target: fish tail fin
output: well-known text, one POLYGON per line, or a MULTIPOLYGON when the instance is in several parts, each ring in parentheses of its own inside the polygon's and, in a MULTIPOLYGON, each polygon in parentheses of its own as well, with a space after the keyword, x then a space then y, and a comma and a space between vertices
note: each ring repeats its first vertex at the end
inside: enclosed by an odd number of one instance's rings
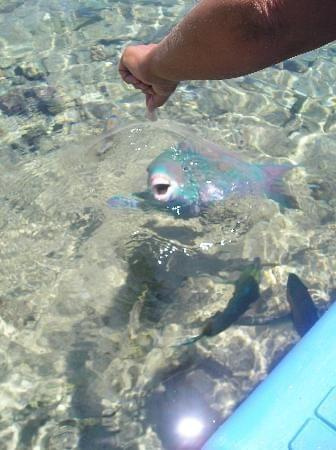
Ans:
POLYGON ((266 192, 268 197, 274 200, 279 203, 281 207, 297 209, 298 207, 297 201, 291 195, 286 192, 286 188, 283 182, 283 178, 285 174, 296 166, 291 164, 285 164, 283 165, 263 165, 262 167, 264 172, 266 176, 266 192))

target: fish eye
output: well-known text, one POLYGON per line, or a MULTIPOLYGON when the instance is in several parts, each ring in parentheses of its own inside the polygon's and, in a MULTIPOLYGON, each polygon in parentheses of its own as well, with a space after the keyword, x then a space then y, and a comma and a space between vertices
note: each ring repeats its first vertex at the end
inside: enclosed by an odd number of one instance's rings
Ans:
POLYGON ((186 166, 183 166, 183 171, 187 171, 190 169, 186 166))

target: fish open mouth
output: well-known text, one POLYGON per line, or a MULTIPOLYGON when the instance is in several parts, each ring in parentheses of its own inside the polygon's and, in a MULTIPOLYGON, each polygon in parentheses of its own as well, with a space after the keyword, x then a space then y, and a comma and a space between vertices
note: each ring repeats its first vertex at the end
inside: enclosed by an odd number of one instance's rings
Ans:
POLYGON ((167 192, 170 186, 169 184, 159 184, 155 186, 155 190, 158 195, 165 195, 167 192))
POLYGON ((167 201, 170 199, 172 191, 172 183, 170 179, 168 177, 156 175, 157 176, 152 176, 150 179, 150 184, 152 192, 153 192, 154 198, 160 201, 167 201))

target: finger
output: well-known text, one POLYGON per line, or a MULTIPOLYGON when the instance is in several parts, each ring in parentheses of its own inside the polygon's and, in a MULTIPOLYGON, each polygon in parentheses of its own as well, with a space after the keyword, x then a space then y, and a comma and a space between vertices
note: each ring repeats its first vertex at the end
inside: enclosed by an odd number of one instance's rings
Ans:
POLYGON ((142 90, 144 92, 145 92, 150 89, 150 86, 144 83, 139 80, 137 80, 134 84, 135 87, 142 90))
POLYGON ((165 104, 169 97, 169 95, 154 95, 152 96, 151 97, 151 102, 152 109, 154 109, 161 106, 165 104))
POLYGON ((138 83, 138 79, 135 77, 130 73, 124 75, 123 80, 128 84, 136 85, 138 83))
POLYGON ((155 94, 151 86, 146 86, 143 90, 142 88, 143 93, 147 95, 155 95, 155 94))
POLYGON ((157 108, 163 105, 168 100, 169 96, 164 96, 148 94, 146 96, 146 105, 149 111, 152 112, 157 108))
POLYGON ((146 106, 149 113, 152 113, 154 110, 155 109, 153 105, 153 95, 151 94, 146 94, 146 106))
POLYGON ((124 82, 128 83, 126 84, 131 84, 133 87, 142 91, 145 93, 148 92, 152 92, 152 90, 150 86, 143 83, 131 74, 129 74, 123 78, 124 82))
POLYGON ((122 79, 126 82, 127 82, 127 78, 131 75, 131 73, 124 64, 120 61, 118 69, 120 75, 122 79))
POLYGON ((118 67, 119 73, 124 82, 128 83, 126 84, 131 84, 135 85, 139 81, 128 69, 121 61, 119 64, 119 69, 118 67))
POLYGON ((144 83, 132 75, 129 71, 125 70, 125 71, 120 72, 122 78, 124 82, 128 84, 132 84, 135 88, 142 90, 144 93, 149 92, 153 92, 151 86, 144 83))

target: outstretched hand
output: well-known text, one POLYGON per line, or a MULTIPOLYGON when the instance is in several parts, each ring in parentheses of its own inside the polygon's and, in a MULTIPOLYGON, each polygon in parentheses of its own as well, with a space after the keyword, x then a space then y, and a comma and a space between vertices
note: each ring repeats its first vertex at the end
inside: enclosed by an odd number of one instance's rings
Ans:
POLYGON ((154 111, 154 109, 163 105, 174 91, 178 83, 158 77, 153 72, 151 61, 152 56, 158 44, 150 44, 146 45, 130 46, 125 49, 122 55, 119 65, 119 72, 123 80, 127 83, 132 85, 137 89, 141 90, 145 94, 147 107, 150 112, 154 111))

